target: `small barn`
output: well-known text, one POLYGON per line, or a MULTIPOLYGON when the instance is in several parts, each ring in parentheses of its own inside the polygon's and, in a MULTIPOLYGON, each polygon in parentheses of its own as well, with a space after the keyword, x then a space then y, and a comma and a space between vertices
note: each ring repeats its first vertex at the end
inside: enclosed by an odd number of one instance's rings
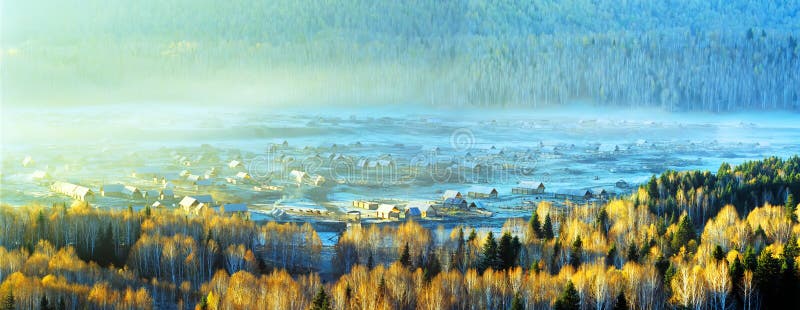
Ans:
POLYGON ((558 199, 582 200, 588 200, 592 198, 592 192, 588 190, 583 189, 559 189, 555 194, 555 198, 558 199))
POLYGON ((609 194, 605 189, 601 188, 596 188, 591 190, 592 194, 592 197, 601 200, 608 200, 609 198, 609 194))
POLYGON ((45 171, 37 170, 32 175, 32 180, 36 181, 37 182, 42 182, 50 179, 50 175, 45 171))
POLYGON ((420 212, 420 216, 424 218, 437 216, 437 211, 435 207, 430 203, 422 201, 414 201, 416 202, 411 202, 407 204, 406 208, 415 208, 419 210, 420 212))
POLYGON ((228 163, 228 167, 232 169, 239 168, 243 167, 243 165, 241 161, 237 160, 233 160, 228 163))
POLYGON ((517 186, 512 188, 512 194, 525 195, 534 195, 543 194, 545 191, 545 186, 543 182, 537 181, 520 181, 517 186))
POLYGON ((482 199, 497 198, 498 196, 498 191, 494 188, 481 187, 477 187, 475 188, 474 188, 468 192, 468 197, 478 199, 482 199))
POLYGON ((380 204, 376 212, 377 217, 385 219, 399 219, 400 214, 400 210, 394 205, 388 204, 380 204))
POLYGON ((101 187, 101 195, 105 197, 115 197, 131 199, 143 199, 144 196, 141 191, 137 188, 133 186, 128 186, 120 184, 109 184, 101 187))
POLYGON ((417 219, 422 217, 422 214, 419 208, 415 207, 406 207, 404 211, 405 217, 405 219, 417 219))
POLYGON ((82 201, 90 201, 94 199, 94 192, 90 189, 86 187, 70 183, 64 182, 55 182, 51 187, 52 191, 72 197, 74 199, 82 201))
POLYGON ((356 200, 358 201, 353 201, 353 207, 369 210, 377 210, 379 206, 378 202, 364 201, 356 200))
POLYGON ((243 215, 247 214, 249 210, 246 204, 240 203, 235 204, 225 204, 220 207, 216 207, 212 208, 218 213, 228 215, 238 214, 243 215))
POLYGON ((468 205, 466 201, 462 198, 454 197, 453 198, 449 198, 445 199, 443 205, 445 208, 458 209, 467 209, 468 205))
POLYGON ((463 198, 462 194, 458 191, 454 190, 445 190, 442 196, 442 200, 446 200, 450 198, 463 198))

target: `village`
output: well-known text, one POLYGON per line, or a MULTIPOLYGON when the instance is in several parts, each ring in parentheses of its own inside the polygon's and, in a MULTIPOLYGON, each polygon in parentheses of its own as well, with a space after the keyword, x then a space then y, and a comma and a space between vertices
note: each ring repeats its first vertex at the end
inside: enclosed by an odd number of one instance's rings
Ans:
MULTIPOLYGON (((28 175, 24 182, 14 183, 13 187, 37 189, 25 191, 32 194, 31 200, 41 204, 61 202, 66 203, 70 200, 85 201, 98 208, 129 208, 138 212, 146 210, 175 210, 191 216, 200 216, 205 212, 242 216, 259 221, 319 221, 353 223, 373 223, 410 220, 425 221, 457 221, 461 219, 516 216, 528 213, 540 201, 549 201, 554 204, 597 205, 620 193, 628 192, 629 185, 620 179, 607 189, 602 187, 588 189, 566 188, 549 190, 547 182, 528 180, 519 167, 484 164, 489 160, 469 156, 470 163, 459 165, 452 163, 416 162, 417 157, 406 159, 397 154, 381 156, 376 159, 360 158, 346 154, 362 146, 338 147, 339 152, 319 153, 302 158, 309 148, 292 148, 283 142, 269 148, 279 156, 247 158, 206 146, 193 154, 172 153, 162 161, 164 165, 133 168, 115 168, 113 163, 92 168, 106 170, 101 179, 83 175, 74 163, 55 168, 42 159, 25 156, 18 164, 28 175), (519 181, 508 183, 505 174, 513 174, 519 181), (491 178, 507 182, 492 188, 491 178), (482 180, 468 183, 463 180, 482 180), (439 169, 451 174, 446 176, 439 169)), ((490 150, 484 153, 500 157, 503 153, 490 150)), ((14 196, 3 195, 5 202, 14 196)))
MULTIPOLYGON (((705 130, 708 125, 586 121, 568 123, 545 120, 496 120, 474 123, 460 123, 432 117, 402 118, 282 116, 279 120, 295 119, 304 130, 287 125, 258 130, 261 136, 246 143, 191 141, 171 146, 167 140, 134 148, 131 144, 110 139, 92 146, 42 144, 8 152, 2 163, 2 203, 14 205, 69 203, 73 200, 86 201, 96 208, 171 210, 198 217, 207 212, 243 216, 256 221, 280 221, 351 224, 356 223, 388 223, 413 219, 433 225, 468 221, 485 222, 487 218, 499 220, 528 216, 539 202, 547 201, 560 210, 601 205, 615 197, 628 194, 651 175, 666 169, 702 168, 705 163, 701 158, 718 153, 725 157, 734 153, 776 151, 780 144, 748 144, 726 145, 713 140, 679 140, 666 133, 689 126, 705 130), (582 137, 586 131, 601 132, 619 136, 616 143, 597 143, 582 137), (535 134, 529 142, 503 137, 512 128, 535 134), (329 143, 324 128, 337 132, 340 143, 329 143), (624 139, 624 128, 642 133, 633 138, 624 139), (373 130, 370 136, 356 135, 366 128, 373 130), (507 143, 495 144, 502 137, 507 143)), ((241 119, 241 115, 220 114, 217 121, 241 119)), ((240 135, 240 128, 219 129, 240 135)), ((253 119, 254 123, 240 125, 246 128, 260 128, 253 119)))

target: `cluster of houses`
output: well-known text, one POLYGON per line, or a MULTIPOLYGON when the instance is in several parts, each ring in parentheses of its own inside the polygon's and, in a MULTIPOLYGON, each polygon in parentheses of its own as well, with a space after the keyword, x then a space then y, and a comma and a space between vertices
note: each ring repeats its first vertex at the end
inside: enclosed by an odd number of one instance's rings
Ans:
POLYGON ((238 203, 216 204, 212 196, 210 195, 194 195, 190 196, 185 196, 177 205, 188 214, 197 215, 203 214, 204 210, 210 209, 218 213, 225 214, 244 214, 248 213, 248 208, 246 204, 238 203))
POLYGON ((358 201, 353 201, 353 207, 362 209, 375 211, 376 217, 384 219, 394 219, 398 220, 402 218, 409 219, 413 219, 433 217, 437 216, 437 209, 435 204, 422 201, 413 201, 403 205, 395 204, 381 203, 370 201, 356 200, 358 201))

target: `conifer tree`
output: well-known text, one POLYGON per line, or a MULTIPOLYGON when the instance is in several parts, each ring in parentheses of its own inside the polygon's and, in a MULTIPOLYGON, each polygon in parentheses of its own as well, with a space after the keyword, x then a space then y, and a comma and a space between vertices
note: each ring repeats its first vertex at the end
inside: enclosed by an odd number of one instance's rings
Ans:
POLYGON ((331 308, 330 301, 328 296, 323 287, 324 286, 320 286, 317 293, 313 299, 312 304, 310 308, 312 310, 330 310, 331 308))
POLYGON ((613 310, 627 310, 629 309, 626 297, 625 296, 624 292, 621 292, 617 295, 613 310))
POLYGON ((580 236, 578 236, 574 242, 573 242, 569 259, 569 264, 573 266, 573 268, 577 269, 580 265, 581 264, 582 250, 582 242, 580 236))
POLYGON ((13 292, 13 288, 10 288, 8 292, 4 298, 2 302, 2 309, 5 310, 14 310, 15 308, 15 298, 13 292))
POLYGON ((524 305, 522 300, 521 295, 519 292, 516 292, 512 300, 511 306, 511 310, 522 310, 524 309, 524 305))
POLYGON ((576 289, 572 281, 568 281, 564 289, 556 301, 554 305, 554 310, 580 310, 580 298, 576 289))
POLYGON ((408 268, 410 268, 412 263, 411 260, 409 247, 408 243, 405 243, 403 250, 403 251, 399 260, 402 265, 408 268))
POLYGON ((550 239, 554 238, 554 233, 550 215, 548 213, 545 218, 544 223, 542 229, 542 234, 544 238, 549 240, 550 239))
POLYGON ((490 231, 487 236, 486 240, 483 246, 482 259, 479 267, 481 272, 482 272, 489 268, 493 268, 498 269, 498 255, 497 250, 498 246, 493 236, 493 233, 490 231))

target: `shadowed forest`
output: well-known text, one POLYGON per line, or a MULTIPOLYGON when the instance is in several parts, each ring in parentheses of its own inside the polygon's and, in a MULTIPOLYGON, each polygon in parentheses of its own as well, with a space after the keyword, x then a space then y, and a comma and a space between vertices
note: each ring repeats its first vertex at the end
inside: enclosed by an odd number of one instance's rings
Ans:
POLYGON ((0 294, 3 309, 111 309, 189 308, 206 309, 282 308, 287 309, 433 309, 500 308, 523 309, 655 309, 670 308, 713 309, 777 309, 789 305, 798 289, 798 203, 795 198, 800 192, 800 156, 784 159, 771 157, 734 166, 723 163, 715 174, 707 171, 668 172, 654 177, 630 196, 596 207, 588 205, 560 211, 544 201, 533 209, 529 220, 509 219, 498 236, 474 226, 429 230, 412 221, 396 226, 354 226, 342 234, 334 248, 331 282, 319 278, 321 239, 309 224, 258 223, 239 216, 225 217, 210 211, 195 218, 176 211, 134 210, 100 211, 78 201, 72 205, 0 207, 0 294))

